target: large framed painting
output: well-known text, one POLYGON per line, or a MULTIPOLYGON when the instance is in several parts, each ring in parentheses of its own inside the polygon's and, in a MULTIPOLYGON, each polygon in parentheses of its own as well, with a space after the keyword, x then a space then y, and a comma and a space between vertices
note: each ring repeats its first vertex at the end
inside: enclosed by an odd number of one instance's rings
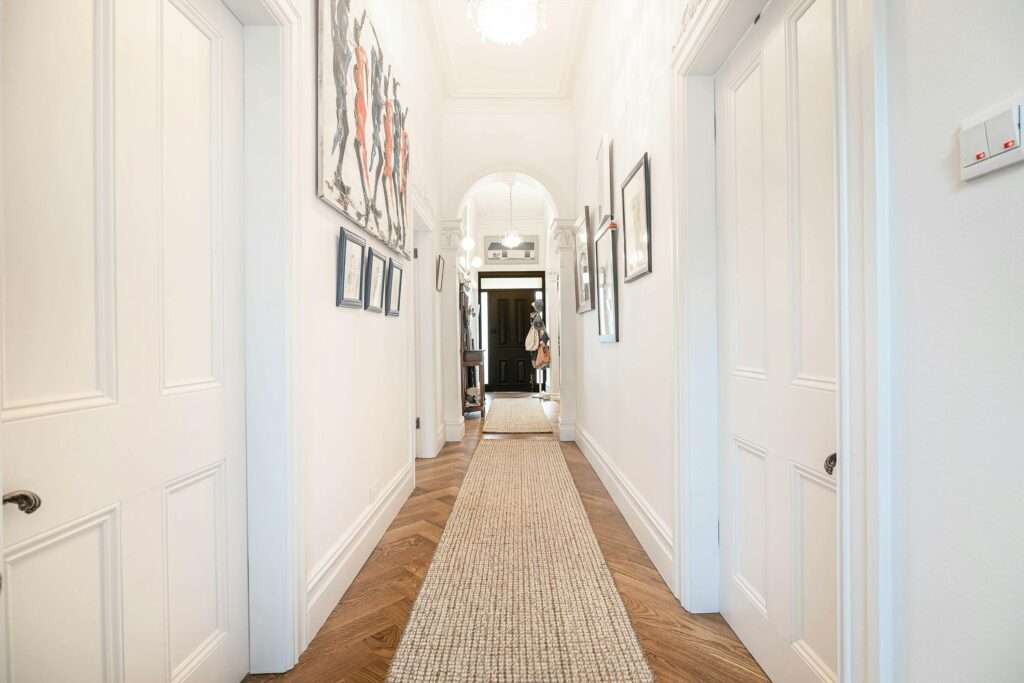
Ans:
POLYGON ((595 272, 596 300, 598 315, 598 335, 601 342, 619 342, 618 309, 617 304, 618 294, 617 287, 616 236, 618 231, 612 221, 606 219, 595 239, 595 272))
POLYGON ((514 248, 509 248, 503 245, 503 235, 489 235, 484 237, 485 253, 485 262, 489 265, 534 265, 539 263, 538 249, 540 242, 538 235, 522 235, 520 244, 514 248))
POLYGON ((365 272, 366 241, 351 231, 341 227, 339 240, 338 255, 336 293, 336 306, 362 308, 365 272))
POLYGON ((366 232, 384 241, 391 249, 408 258, 408 216, 407 197, 409 177, 410 141, 408 126, 408 109, 401 102, 401 82, 378 35, 378 31, 366 9, 366 0, 318 0, 317 170, 318 196, 366 232))
POLYGON ((649 156, 645 153, 623 183, 621 191, 622 201, 622 214, 621 223, 624 257, 624 281, 629 282, 652 272, 651 213, 651 200, 649 156))
POLYGON ((594 310, 594 281, 593 277, 594 265, 594 254, 589 207, 584 207, 583 215, 578 219, 575 225, 575 284, 577 313, 581 314, 594 310))
POLYGON ((371 248, 368 248, 364 289, 364 308, 372 312, 382 312, 385 304, 385 290, 388 261, 383 255, 371 248))

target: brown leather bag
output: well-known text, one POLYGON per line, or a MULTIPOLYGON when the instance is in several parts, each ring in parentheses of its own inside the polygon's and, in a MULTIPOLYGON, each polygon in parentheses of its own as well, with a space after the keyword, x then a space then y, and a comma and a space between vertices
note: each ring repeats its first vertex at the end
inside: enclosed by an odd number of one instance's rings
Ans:
POLYGON ((534 369, 542 369, 548 367, 551 359, 549 345, 543 342, 538 345, 537 354, 533 362, 534 369))

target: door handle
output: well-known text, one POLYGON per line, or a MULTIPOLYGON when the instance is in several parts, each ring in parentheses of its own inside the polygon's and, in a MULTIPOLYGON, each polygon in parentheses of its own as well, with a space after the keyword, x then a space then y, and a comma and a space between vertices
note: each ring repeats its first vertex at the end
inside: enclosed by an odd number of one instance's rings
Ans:
POLYGON ((837 454, 833 453, 826 458, 824 462, 824 469, 827 474, 831 476, 833 473, 837 464, 837 454))
POLYGON ((42 501, 39 495, 34 492, 25 490, 17 490, 3 496, 3 504, 16 504, 19 510, 27 514, 31 514, 38 510, 42 505, 42 501))

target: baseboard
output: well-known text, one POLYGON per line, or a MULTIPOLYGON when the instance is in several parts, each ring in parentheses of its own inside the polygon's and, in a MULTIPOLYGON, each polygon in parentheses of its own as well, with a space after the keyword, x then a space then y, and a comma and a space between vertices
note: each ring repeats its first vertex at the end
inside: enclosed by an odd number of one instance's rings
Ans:
POLYGON ((414 488, 415 463, 410 462, 394 477, 374 503, 370 505, 316 567, 307 584, 307 617, 306 632, 307 642, 303 644, 303 650, 323 625, 363 565, 414 488))
POLYGON ((446 436, 445 424, 442 422, 438 424, 436 433, 435 448, 434 458, 443 450, 446 440, 445 436, 446 436))
POLYGON ((587 430, 581 425, 575 425, 576 442, 608 491, 634 533, 669 587, 674 590, 675 574, 673 567, 673 541, 670 529, 657 515, 636 489, 625 477, 587 430))
POLYGON ((463 441, 465 434, 465 424, 463 420, 455 423, 445 423, 445 437, 444 441, 449 442, 454 442, 463 441))
POLYGON ((571 442, 576 440, 576 426, 574 422, 564 422, 560 419, 558 424, 559 434, 559 440, 563 442, 571 442))

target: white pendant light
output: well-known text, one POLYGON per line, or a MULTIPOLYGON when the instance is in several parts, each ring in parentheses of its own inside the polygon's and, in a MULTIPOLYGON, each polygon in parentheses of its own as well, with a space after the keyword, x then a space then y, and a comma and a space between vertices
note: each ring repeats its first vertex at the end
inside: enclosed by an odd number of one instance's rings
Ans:
POLYGON ((467 235, 462 239, 460 244, 463 250, 467 252, 472 251, 475 246, 475 241, 471 236, 467 235))
POLYGON ((543 0, 467 0, 467 12, 484 41, 501 45, 516 46, 521 45, 543 28, 545 22, 543 0))
POLYGON ((508 249, 515 249, 521 245, 523 240, 520 235, 514 230, 513 225, 512 189, 514 183, 510 182, 509 187, 509 202, 508 225, 508 230, 503 238, 501 242, 504 247, 508 249))

